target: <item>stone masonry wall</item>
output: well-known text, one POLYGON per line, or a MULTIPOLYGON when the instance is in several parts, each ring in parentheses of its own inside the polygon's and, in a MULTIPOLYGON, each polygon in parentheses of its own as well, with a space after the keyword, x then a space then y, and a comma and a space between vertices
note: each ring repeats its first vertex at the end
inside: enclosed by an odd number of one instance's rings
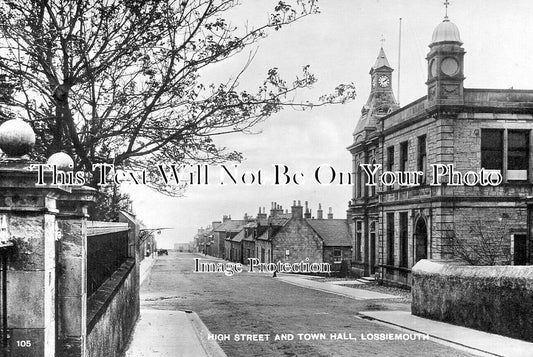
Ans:
POLYGON ((533 342, 533 321, 530 316, 533 309, 533 266, 465 266, 454 263, 448 263, 425 260, 421 260, 412 269, 413 282, 412 287, 412 314, 418 316, 451 323, 533 342))
POLYGON ((292 218, 273 238, 272 246, 273 252, 273 262, 282 261, 280 262, 297 263, 309 257, 309 263, 319 263, 323 262, 322 241, 308 224, 302 219, 292 218), (289 255, 285 256, 288 249, 289 255))
POLYGON ((99 357, 103 356, 114 357, 120 356, 126 346, 129 337, 135 325, 138 315, 138 300, 137 300, 139 285, 137 273, 136 275, 135 263, 133 259, 129 259, 126 263, 109 278, 98 290, 94 295, 89 298, 87 349, 87 357, 99 357))

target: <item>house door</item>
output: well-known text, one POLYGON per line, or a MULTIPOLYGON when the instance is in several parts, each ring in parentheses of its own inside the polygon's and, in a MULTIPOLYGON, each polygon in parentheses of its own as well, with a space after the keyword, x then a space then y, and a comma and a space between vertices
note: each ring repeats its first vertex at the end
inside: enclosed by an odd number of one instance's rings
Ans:
POLYGON ((421 216, 417 221, 415 229, 415 263, 422 259, 427 259, 427 226, 425 221, 421 216))
POLYGON ((526 265, 527 263, 527 235, 525 234, 515 234, 514 237, 514 252, 513 257, 514 265, 526 265))

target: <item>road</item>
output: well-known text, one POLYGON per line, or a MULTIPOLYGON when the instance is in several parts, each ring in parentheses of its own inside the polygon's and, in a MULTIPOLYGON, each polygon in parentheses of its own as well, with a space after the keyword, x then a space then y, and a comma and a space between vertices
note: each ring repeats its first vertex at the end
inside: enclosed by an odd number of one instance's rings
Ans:
POLYGON ((356 300, 332 294, 296 286, 283 282, 269 275, 244 272, 229 276, 219 273, 194 273, 194 258, 210 258, 195 254, 170 252, 168 256, 159 257, 150 274, 141 287, 141 308, 195 311, 213 334, 230 335, 230 340, 218 342, 228 356, 419 356, 471 356, 463 352, 429 341, 368 340, 368 334, 399 333, 398 329, 362 319, 356 316, 358 311, 389 309, 409 310, 409 305, 382 300, 356 300), (256 341, 235 341, 235 334, 252 335, 242 337, 256 339, 256 341), (280 337, 291 339, 274 341, 276 334, 280 337), (306 334, 314 334, 314 339, 306 334))

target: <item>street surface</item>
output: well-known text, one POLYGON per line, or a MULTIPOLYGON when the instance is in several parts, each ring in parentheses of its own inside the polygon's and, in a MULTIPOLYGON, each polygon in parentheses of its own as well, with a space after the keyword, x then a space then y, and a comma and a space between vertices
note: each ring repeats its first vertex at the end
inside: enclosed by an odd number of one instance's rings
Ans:
MULTIPOLYGON (((280 281, 269 274, 258 274, 243 272, 230 277, 220 273, 194 273, 194 258, 200 258, 215 262, 220 261, 196 254, 170 252, 168 256, 158 257, 149 277, 145 280, 141 288, 141 307, 150 309, 191 310, 198 314, 211 333, 218 335, 223 339, 229 335, 229 339, 218 343, 228 356, 417 356, 471 356, 464 352, 428 340, 370 340, 376 334, 405 334, 405 331, 362 319, 356 316, 359 311, 392 309, 409 311, 410 305, 389 300, 358 300, 297 286, 280 281), (276 334, 281 338, 294 339, 274 341, 276 334), (239 341, 234 340, 237 333, 239 341)), ((174 331, 178 336, 181 331, 174 331)))

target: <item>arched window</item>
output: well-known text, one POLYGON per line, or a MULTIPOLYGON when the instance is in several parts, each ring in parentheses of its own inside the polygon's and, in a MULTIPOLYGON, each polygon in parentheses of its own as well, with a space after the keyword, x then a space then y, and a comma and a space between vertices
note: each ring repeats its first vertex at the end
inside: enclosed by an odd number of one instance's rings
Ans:
POLYGON ((422 259, 427 259, 427 228, 426 220, 422 216, 417 219, 414 235, 415 234, 414 241, 415 239, 415 263, 422 259))
POLYGON ((376 253, 377 251, 376 246, 377 242, 376 235, 376 221, 371 221, 370 225, 369 226, 369 235, 370 253, 369 251, 370 257, 370 274, 374 274, 376 270, 375 268, 377 260, 376 253))

